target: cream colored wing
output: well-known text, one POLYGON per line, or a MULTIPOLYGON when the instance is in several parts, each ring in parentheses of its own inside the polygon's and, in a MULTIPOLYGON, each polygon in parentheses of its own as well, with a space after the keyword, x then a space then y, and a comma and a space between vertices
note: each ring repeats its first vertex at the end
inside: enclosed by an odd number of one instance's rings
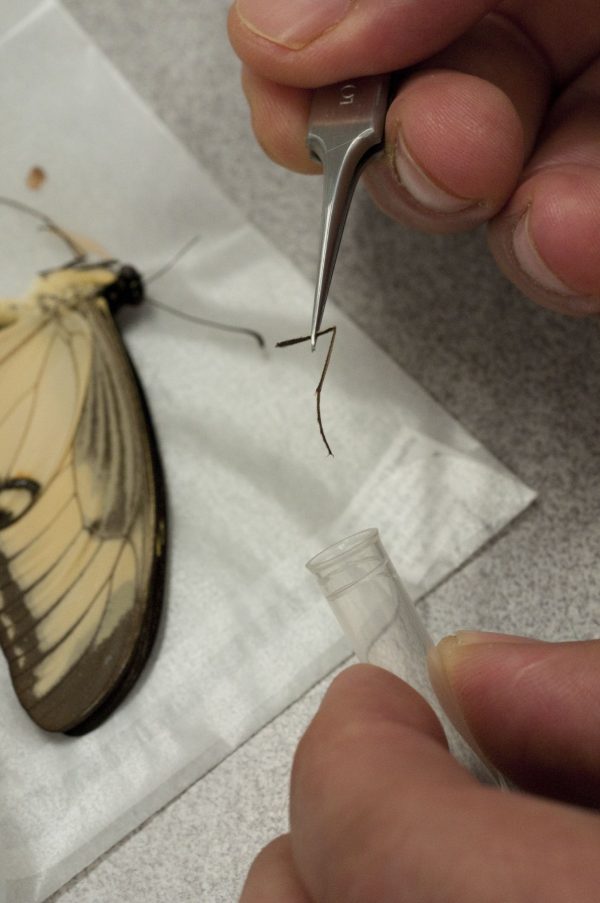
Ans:
POLYGON ((93 728, 109 714, 134 683, 146 659, 156 631, 164 578, 164 501, 162 477, 152 429, 139 384, 114 323, 102 304, 94 300, 77 309, 59 305, 49 315, 34 306, 24 309, 15 322, 0 331, 0 639, 19 700, 37 724, 48 730, 81 734, 93 728))

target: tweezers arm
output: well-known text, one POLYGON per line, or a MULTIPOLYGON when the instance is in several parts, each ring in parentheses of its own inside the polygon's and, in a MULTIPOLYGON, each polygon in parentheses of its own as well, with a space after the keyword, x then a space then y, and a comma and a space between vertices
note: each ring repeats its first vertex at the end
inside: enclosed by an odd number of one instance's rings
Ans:
POLYGON ((384 139, 384 129, 390 86, 390 75, 365 77, 324 87, 315 91, 310 113, 307 143, 312 155, 322 163, 324 177, 320 259, 317 277, 311 332, 311 343, 314 348, 321 323, 345 222, 355 186, 362 167, 371 154, 380 148, 384 139))

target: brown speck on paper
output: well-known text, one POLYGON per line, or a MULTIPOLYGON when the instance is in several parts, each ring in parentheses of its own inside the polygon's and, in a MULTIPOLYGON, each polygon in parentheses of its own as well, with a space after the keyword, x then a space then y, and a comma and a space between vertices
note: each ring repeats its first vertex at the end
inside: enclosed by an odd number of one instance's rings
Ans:
POLYGON ((47 177, 45 170, 39 166, 33 166, 29 171, 26 178, 26 186, 30 189, 36 191, 42 187, 47 177))

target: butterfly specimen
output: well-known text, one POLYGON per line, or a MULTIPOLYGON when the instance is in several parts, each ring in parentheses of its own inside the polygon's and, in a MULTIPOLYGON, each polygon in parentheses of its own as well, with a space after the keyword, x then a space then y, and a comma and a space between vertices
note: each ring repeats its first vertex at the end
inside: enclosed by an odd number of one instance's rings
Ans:
POLYGON ((37 724, 47 730, 81 734, 93 729, 114 709, 135 682, 147 658, 156 633, 163 594, 165 553, 165 492, 156 442, 143 393, 111 315, 119 306, 143 300, 142 280, 134 269, 111 264, 95 267, 80 263, 38 276, 28 296, 19 303, 3 303, 0 311, 0 639, 19 701, 37 724))
MULTIPOLYGON (((156 439, 143 391, 112 316, 125 304, 139 304, 144 298, 143 280, 136 270, 111 260, 91 265, 79 254, 71 264, 38 275, 25 299, 0 302, 0 640, 17 697, 32 719, 45 730, 80 735, 94 729, 114 710, 135 683, 149 655, 158 626, 164 588, 166 528, 165 487, 156 439)), ((78 252, 72 239, 37 211, 0 199, 41 219, 78 252)))

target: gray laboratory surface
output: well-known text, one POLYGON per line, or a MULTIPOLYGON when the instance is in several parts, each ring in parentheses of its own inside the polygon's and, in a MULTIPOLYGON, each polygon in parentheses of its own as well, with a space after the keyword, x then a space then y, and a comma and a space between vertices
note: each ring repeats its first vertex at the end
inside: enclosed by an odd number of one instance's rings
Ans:
MULTIPOLYGON (((360 189, 352 209, 332 291, 339 304, 376 342, 521 479, 539 493, 537 502, 491 544, 427 598, 425 606, 460 607, 466 597, 477 623, 463 625, 534 634, 546 639, 591 637, 600 629, 599 581, 600 349, 598 320, 575 321, 541 310, 519 295, 497 271, 486 248, 484 231, 457 237, 431 237, 409 231, 386 220, 360 189)), ((130 82, 238 206, 309 279, 314 276, 320 208, 320 180, 289 174, 268 161, 254 142, 239 82, 239 65, 227 44, 225 0, 103 0, 65 0, 66 5, 130 82)), ((246 869, 261 845, 286 827, 287 782, 294 745, 318 705, 327 679, 256 735, 240 749, 51 898, 62 903, 193 901, 231 903, 237 898, 246 869)), ((307 328, 312 299, 307 296, 307 328)))

